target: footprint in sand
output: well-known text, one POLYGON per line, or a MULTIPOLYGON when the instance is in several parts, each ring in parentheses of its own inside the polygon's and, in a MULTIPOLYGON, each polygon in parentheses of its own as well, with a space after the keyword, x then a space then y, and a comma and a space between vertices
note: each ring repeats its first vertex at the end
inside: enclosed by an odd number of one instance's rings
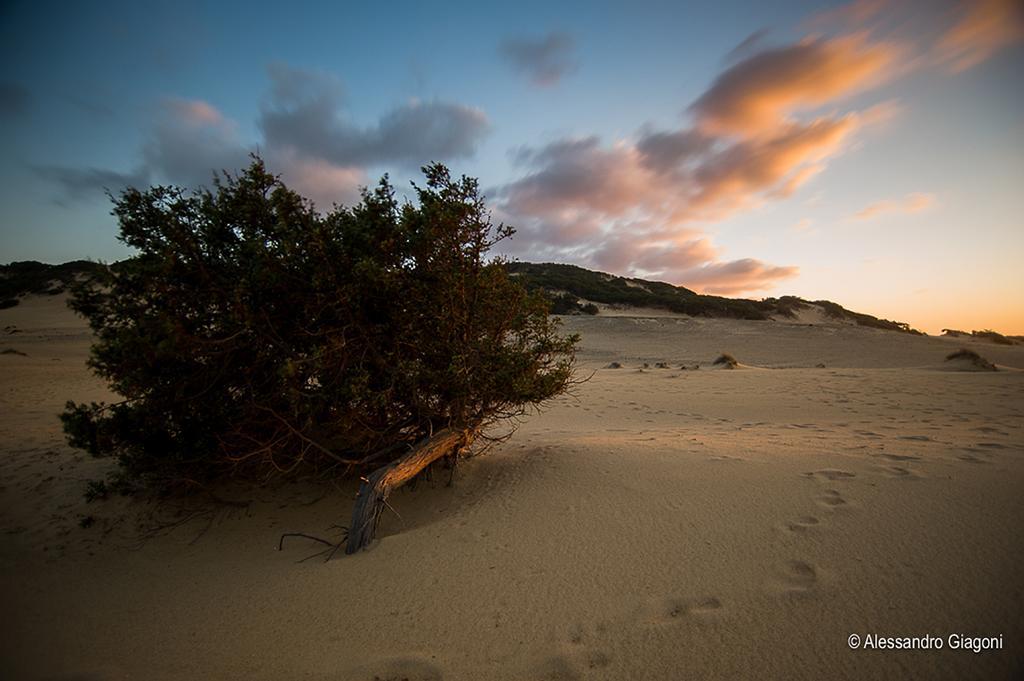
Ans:
POLYGON ((359 679, 366 679, 366 681, 442 681, 444 675, 438 666, 420 656, 402 656, 381 661, 374 665, 351 670, 344 678, 359 679))
POLYGON ((907 468, 899 466, 889 466, 881 468, 890 477, 902 479, 912 479, 921 477, 917 472, 907 468))
POLYGON ((822 469, 822 470, 804 473, 805 477, 824 479, 830 481, 842 480, 856 477, 856 474, 838 469, 822 469))
POLYGON ((836 507, 844 505, 847 503, 846 501, 838 491, 834 490, 826 490, 820 498, 819 496, 819 502, 828 507, 836 507))
POLYGON ((919 460, 922 458, 918 456, 908 455, 902 455, 886 453, 882 453, 878 455, 889 460, 898 461, 906 461, 919 460))
POLYGON ((662 603, 658 617, 662 623, 669 623, 690 616, 705 616, 720 610, 723 606, 721 600, 712 596, 692 598, 669 598, 662 603))
POLYGON ((575 665, 567 656, 561 655, 557 655, 546 659, 539 666, 536 670, 536 678, 546 681, 574 681, 583 677, 577 670, 575 665))
POLYGON ((787 591, 793 593, 803 593, 808 592, 814 588, 818 581, 818 573, 814 566, 806 562, 798 560, 790 560, 785 565, 780 573, 781 586, 787 591))
POLYGON ((792 532, 803 532, 821 523, 815 516, 800 516, 786 525, 787 529, 792 532))

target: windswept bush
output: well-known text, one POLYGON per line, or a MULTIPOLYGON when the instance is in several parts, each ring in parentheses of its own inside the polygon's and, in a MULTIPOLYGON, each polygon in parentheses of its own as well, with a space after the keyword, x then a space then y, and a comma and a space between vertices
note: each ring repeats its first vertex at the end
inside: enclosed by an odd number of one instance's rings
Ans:
POLYGON ((731 369, 738 367, 738 362, 735 357, 728 353, 723 353, 713 361, 713 365, 720 366, 731 369))
POLYGON ((75 287, 69 306, 87 318, 96 336, 89 365, 124 400, 110 405, 69 403, 62 418, 70 443, 98 455, 115 455, 125 477, 149 486, 211 480, 231 474, 256 480, 277 474, 367 474, 349 538, 350 551, 369 542, 388 493, 438 460, 453 462, 494 422, 515 418, 568 388, 572 381, 576 336, 562 337, 543 297, 529 293, 508 275, 502 261, 485 258, 490 248, 513 233, 511 227, 491 225, 475 179, 454 180, 441 164, 425 167, 426 187, 416 187, 417 203, 399 204, 386 177, 355 206, 321 214, 255 160, 242 174, 216 181, 214 189, 188 194, 177 188, 129 189, 114 203, 122 240, 139 255, 75 287))
POLYGON ((1016 341, 1004 335, 989 329, 983 330, 975 330, 971 332, 971 336, 992 342, 997 344, 1006 345, 1012 345, 1016 344, 1016 341))
POLYGON ((996 371, 997 367, 993 363, 982 357, 976 352, 970 349, 962 348, 946 356, 946 361, 959 361, 970 365, 978 369, 989 371, 996 371))

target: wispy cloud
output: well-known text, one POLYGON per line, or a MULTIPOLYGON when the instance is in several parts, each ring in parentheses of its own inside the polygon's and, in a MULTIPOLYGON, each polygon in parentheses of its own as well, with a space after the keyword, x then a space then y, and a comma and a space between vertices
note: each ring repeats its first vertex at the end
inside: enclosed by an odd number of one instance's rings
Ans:
POLYGON ((924 193, 911 193, 898 200, 884 200, 872 203, 859 211, 853 216, 858 219, 869 219, 885 213, 891 213, 895 212, 907 214, 920 212, 929 209, 935 202, 935 195, 924 193))
POLYGON ((747 58, 727 69, 691 107, 700 128, 713 133, 749 136, 777 129, 792 114, 836 100, 878 83, 898 54, 896 46, 885 43, 869 43, 860 35, 833 39, 808 39, 794 45, 767 50, 747 58))
POLYGON ((52 165, 36 165, 31 168, 38 176, 50 181, 59 187, 62 193, 53 201, 59 205, 66 206, 78 201, 94 201, 104 198, 107 193, 115 194, 127 187, 136 186, 143 186, 148 183, 150 176, 148 169, 142 167, 132 172, 122 173, 105 169, 90 167, 81 168, 52 165))
POLYGON ((938 57, 946 63, 953 72, 961 72, 976 66, 1007 46, 1024 39, 1024 4, 1017 0, 973 0, 960 4, 960 18, 942 37, 937 46, 938 57))
POLYGON ((566 75, 575 70, 578 65, 573 53, 574 42, 571 36, 563 32, 551 32, 541 37, 521 37, 505 39, 499 47, 499 54, 505 58, 513 68, 525 75, 536 85, 544 87, 555 85, 566 75))

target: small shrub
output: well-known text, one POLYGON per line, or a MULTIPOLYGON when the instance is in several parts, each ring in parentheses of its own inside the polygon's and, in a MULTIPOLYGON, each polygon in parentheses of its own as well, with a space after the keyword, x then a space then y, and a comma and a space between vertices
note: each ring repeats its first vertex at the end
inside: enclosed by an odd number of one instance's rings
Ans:
POLYGON ((1015 341, 997 332, 986 329, 987 330, 976 331, 972 331, 971 334, 974 337, 983 339, 997 344, 1006 345, 1014 345, 1015 341))
POLYGON ((719 357, 714 360, 713 365, 721 365, 730 368, 734 368, 738 365, 738 361, 730 353, 722 353, 719 357))
POLYGON ((962 348, 946 356, 946 361, 965 361, 980 369, 988 371, 996 371, 997 367, 994 364, 982 357, 976 352, 970 349, 962 348))
POLYGON ((97 500, 104 500, 108 498, 109 490, 104 480, 90 480, 87 484, 84 496, 87 503, 97 500))

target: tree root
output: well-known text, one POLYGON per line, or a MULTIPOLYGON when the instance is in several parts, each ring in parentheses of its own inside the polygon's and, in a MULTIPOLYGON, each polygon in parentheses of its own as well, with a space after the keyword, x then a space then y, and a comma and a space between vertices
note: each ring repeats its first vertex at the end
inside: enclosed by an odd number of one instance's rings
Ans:
POLYGON ((376 470, 362 480, 353 510, 346 543, 345 553, 351 555, 368 546, 374 538, 381 515, 385 507, 390 508, 387 499, 391 492, 415 477, 432 463, 445 456, 457 455, 471 444, 477 433, 477 428, 458 429, 447 428, 436 433, 419 444, 398 460, 376 470))

